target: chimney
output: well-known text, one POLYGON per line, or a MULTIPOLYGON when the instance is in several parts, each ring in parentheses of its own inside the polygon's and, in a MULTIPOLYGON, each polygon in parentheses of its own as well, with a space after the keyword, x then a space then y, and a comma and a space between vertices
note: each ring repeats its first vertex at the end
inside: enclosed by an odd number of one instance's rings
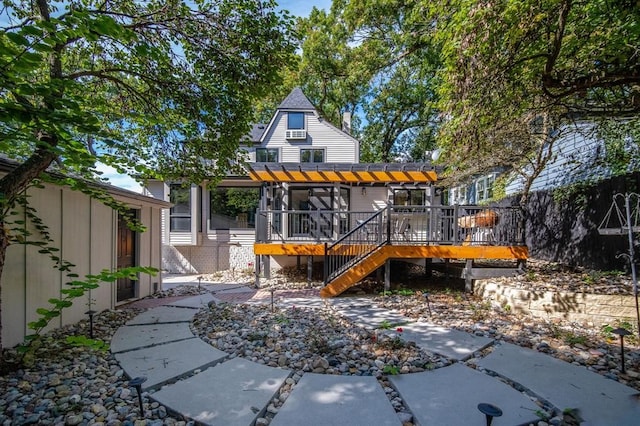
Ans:
POLYGON ((348 134, 351 134, 351 113, 347 111, 343 113, 342 124, 342 131, 343 131, 348 134))

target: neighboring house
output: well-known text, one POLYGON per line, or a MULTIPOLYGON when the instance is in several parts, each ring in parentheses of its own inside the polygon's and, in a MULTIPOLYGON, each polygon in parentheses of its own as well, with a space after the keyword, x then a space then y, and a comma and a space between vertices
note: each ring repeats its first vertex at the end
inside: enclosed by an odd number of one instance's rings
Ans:
MULTIPOLYGON (((170 207, 168 203, 130 191, 104 184, 96 184, 108 192, 115 199, 126 204, 147 229, 142 233, 131 231, 117 212, 85 194, 60 186, 45 184, 43 188, 32 188, 27 191, 29 202, 48 229, 61 257, 76 265, 73 272, 82 277, 88 274, 96 274, 105 269, 110 270, 128 266, 149 266, 161 269, 161 258, 160 225, 162 209, 170 207)), ((39 247, 15 244, 9 246, 2 276, 2 341, 7 348, 23 342, 25 335, 31 332, 27 327, 28 323, 37 320, 36 309, 50 307, 48 299, 59 298, 67 280, 66 275, 53 268, 50 258, 46 255, 38 253, 39 247)), ((161 275, 153 277, 144 274, 136 281, 122 279, 115 283, 103 283, 85 297, 75 300, 72 306, 63 310, 62 316, 53 320, 51 326, 55 328, 87 318, 88 302, 92 300, 91 309, 98 312, 115 307, 130 300, 147 296, 161 289, 161 275)), ((18 163, 0 158, 0 176, 15 168, 18 163)))
MULTIPOLYGON (((542 172, 533 180, 530 190, 531 192, 555 189, 580 182, 596 182, 612 176, 612 170, 604 164, 607 148, 605 142, 598 136, 596 127, 590 123, 578 122, 571 124, 566 124, 556 133, 560 134, 554 142, 551 158, 545 166, 542 172)), ((524 189, 525 182, 523 177, 511 172, 503 170, 497 170, 473 177, 465 183, 447 189, 444 204, 451 205, 482 204, 492 199, 494 195, 494 185, 498 177, 506 173, 505 195, 510 196, 518 194, 524 189)), ((636 159, 640 157, 639 153, 633 151, 638 149, 631 143, 625 143, 624 150, 628 152, 631 157, 636 159)), ((632 164, 630 172, 637 168, 638 164, 632 164)))
POLYGON ((458 185, 448 189, 445 193, 445 199, 443 204, 450 205, 462 205, 485 204, 494 197, 494 188, 495 180, 499 173, 497 172, 493 172, 477 176, 467 183, 458 185))
POLYGON ((516 214, 507 209, 484 217, 481 209, 442 208, 433 185, 437 180, 436 169, 429 163, 364 164, 359 162, 359 142, 348 133, 349 117, 344 118, 344 129, 338 129, 323 119, 300 89, 296 88, 282 101, 268 125, 256 125, 244 145, 247 176, 228 176, 212 190, 206 190, 206 182, 188 187, 157 181, 147 182, 146 192, 152 196, 171 202, 173 207, 163 213, 163 266, 166 271, 180 273, 210 273, 228 268, 258 270, 256 276, 268 275, 271 268, 305 263, 310 276, 315 260, 324 260, 326 280, 339 278, 327 292, 330 296, 354 284, 357 279, 395 258, 424 260, 434 258, 526 258, 526 248, 517 247, 520 240, 516 214), (350 268, 366 258, 370 261, 365 266, 350 268), (345 277, 343 273, 348 270, 356 272, 345 277))
MULTIPOLYGON (((607 148, 603 139, 598 135, 595 125, 591 123, 578 122, 573 124, 569 124, 562 127, 560 134, 553 147, 553 156, 547 164, 541 174, 535 178, 530 188, 531 192, 555 189, 576 183, 585 182, 596 182, 612 176, 612 170, 604 164, 607 148)), ((521 192, 524 186, 524 181, 522 177, 514 177, 508 183, 505 189, 506 196, 514 195, 521 192)), ((628 152, 634 149, 635 144, 629 144, 622 148, 628 152)), ((638 158, 638 154, 634 153, 633 157, 638 158)))

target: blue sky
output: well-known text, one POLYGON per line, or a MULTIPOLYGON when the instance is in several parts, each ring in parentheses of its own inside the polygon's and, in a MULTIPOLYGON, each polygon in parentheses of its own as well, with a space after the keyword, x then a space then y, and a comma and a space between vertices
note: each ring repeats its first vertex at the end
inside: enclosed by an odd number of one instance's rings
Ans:
MULTIPOLYGON (((280 9, 287 10, 293 15, 303 17, 308 16, 314 6, 321 9, 329 10, 333 0, 279 0, 280 9)), ((140 185, 128 176, 119 174, 112 168, 102 164, 98 164, 98 169, 103 172, 102 178, 107 178, 112 185, 138 192, 142 191, 140 185)))
POLYGON ((279 0, 278 3, 282 9, 287 10, 292 14, 298 16, 304 17, 308 16, 311 10, 314 6, 320 9, 324 9, 328 11, 330 8, 333 0, 279 0))

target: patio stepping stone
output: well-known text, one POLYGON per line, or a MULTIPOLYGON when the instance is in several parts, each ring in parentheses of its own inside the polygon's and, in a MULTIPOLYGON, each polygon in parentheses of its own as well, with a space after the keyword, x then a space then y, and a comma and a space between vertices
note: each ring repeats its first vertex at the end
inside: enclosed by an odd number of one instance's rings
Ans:
POLYGON ((413 341, 422 349, 459 361, 463 361, 473 356, 474 352, 479 351, 487 347, 493 343, 492 339, 485 337, 428 323, 424 322, 410 323, 402 327, 402 338, 407 341, 413 341))
POLYGON ((115 353, 148 347, 160 344, 183 340, 195 337, 190 329, 188 321, 179 323, 173 323, 153 324, 124 326, 119 328, 113 336, 110 344, 111 352, 115 353))
POLYGON ((178 342, 173 342, 142 349, 114 354, 123 369, 130 378, 141 376, 148 378, 142 385, 142 389, 154 389, 172 380, 182 377, 199 369, 204 369, 229 357, 227 353, 216 349, 196 337, 178 342))
POLYGON ((394 376, 390 376, 390 381, 414 416, 415 422, 420 425, 479 426, 486 424, 486 417, 477 409, 478 403, 488 403, 498 406, 503 412, 503 416, 493 418, 493 426, 510 425, 536 424, 540 419, 535 413, 539 408, 531 399, 497 379, 461 364, 457 363, 449 366, 430 371, 394 376))
POLYGON ((271 426, 303 425, 308 426, 344 425, 355 426, 386 425, 401 426, 400 420, 377 380, 371 376, 346 376, 305 373, 290 394, 271 422, 271 426))
POLYGON ((402 326, 411 320, 397 312, 391 311, 387 308, 384 308, 373 305, 368 301, 356 298, 333 298, 328 300, 340 313, 356 324, 363 327, 374 329, 378 329, 385 321, 393 326, 400 325, 402 326))
POLYGON ((161 390, 150 395, 153 399, 175 411, 180 413, 204 425, 241 426, 253 425, 256 419, 261 416, 269 403, 291 372, 287 370, 265 366, 239 358, 235 358, 209 368, 202 372, 178 382, 165 386, 161 390))
POLYGON ((197 295, 169 303, 168 305, 176 307, 195 308, 200 308, 207 307, 209 302, 216 300, 213 294, 209 293, 205 293, 203 294, 197 295))
POLYGON ((580 425, 614 425, 619 426, 638 425, 640 417, 640 403, 637 390, 600 375, 583 367, 568 363, 539 352, 514 345, 506 343, 496 346, 493 352, 478 362, 478 366, 494 372, 524 386, 559 409, 578 409, 581 417, 585 422, 580 425))
POLYGON ((197 309, 171 306, 160 306, 155 308, 145 311, 126 323, 126 325, 135 325, 154 324, 165 323, 190 322, 197 312, 197 309))

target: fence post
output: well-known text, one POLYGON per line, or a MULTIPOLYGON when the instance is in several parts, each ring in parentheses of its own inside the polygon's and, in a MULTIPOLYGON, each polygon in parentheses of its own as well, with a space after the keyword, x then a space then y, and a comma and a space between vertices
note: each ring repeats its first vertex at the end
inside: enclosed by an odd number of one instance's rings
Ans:
POLYGON ((328 261, 329 263, 328 249, 328 245, 326 241, 324 244, 324 260, 323 264, 324 268, 323 275, 324 281, 324 285, 326 286, 328 282, 328 274, 329 268, 328 261))
POLYGON ((453 241, 455 246, 459 243, 458 232, 458 213, 459 215, 458 209, 459 205, 455 203, 454 207, 453 224, 453 241))
MULTIPOLYGON (((386 227, 386 231, 387 235, 386 244, 390 245, 391 243, 391 212, 392 208, 390 202, 388 202, 386 210, 387 210, 386 227)), ((382 232, 382 227, 378 227, 380 228, 380 232, 382 232)))

